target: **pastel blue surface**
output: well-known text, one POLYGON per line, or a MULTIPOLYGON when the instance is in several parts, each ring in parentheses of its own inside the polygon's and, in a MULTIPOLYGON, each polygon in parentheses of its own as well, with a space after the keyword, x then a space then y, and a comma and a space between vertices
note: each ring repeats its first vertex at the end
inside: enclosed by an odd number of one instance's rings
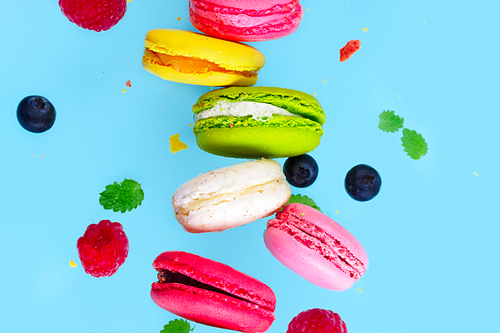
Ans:
MULTIPOLYGON (((267 218, 222 233, 190 234, 182 230, 173 215, 170 199, 177 187, 197 174, 240 161, 208 154, 197 148, 192 130, 192 104, 210 88, 167 82, 145 71, 141 64, 144 36, 149 29, 174 28, 195 31, 188 19, 188 0, 132 0, 122 21, 106 32, 97 33, 83 29, 66 20, 55 1, 6 0, 0 7, 0 140, 2 159, 0 174, 2 179, 0 244, 2 332, 159 332, 167 322, 178 317, 156 306, 148 295, 156 274, 151 265, 155 257, 165 250, 184 250, 228 264, 270 285, 277 297, 276 320, 268 332, 285 332, 289 321, 301 311, 317 307, 339 312, 350 333, 455 332, 500 332, 498 317, 498 267, 499 249, 498 186, 500 182, 498 82, 498 2, 490 1, 477 6, 464 1, 300 1, 306 11, 298 31, 282 39, 251 44, 263 52, 267 60, 256 85, 286 87, 317 95, 327 114, 321 145, 311 153, 321 167, 317 182, 305 189, 292 188, 292 193, 311 196, 324 212, 352 232, 363 243, 371 263, 366 274, 347 292, 334 292, 314 286, 279 263, 265 248, 262 237, 267 218), (111 278, 95 278, 85 273, 78 258, 76 242, 88 225, 104 219, 121 222, 130 241, 130 253, 124 265, 111 278), (53 128, 37 135, 22 129, 16 118, 17 104, 27 95, 43 95, 53 103, 58 114, 53 128), (128 177, 141 182, 146 198, 138 209, 123 214, 104 210, 99 203, 99 193, 109 184, 128 177), (362 162, 375 167, 383 177, 380 194, 370 202, 355 202, 343 189, 344 176, 351 167, 362 162), (429 146, 428 154, 417 161, 410 159, 401 148, 401 131, 389 134, 377 129, 379 113, 390 109, 404 118, 404 126, 422 134, 429 146), (339 49, 352 39, 361 39, 361 49, 346 62, 339 63, 339 49), (169 150, 169 137, 177 132, 190 149, 172 155, 169 150), (79 266, 69 267, 72 259, 79 266), (124 86, 129 79, 133 87, 124 86)), ((197 323, 194 333, 223 332, 197 323)))

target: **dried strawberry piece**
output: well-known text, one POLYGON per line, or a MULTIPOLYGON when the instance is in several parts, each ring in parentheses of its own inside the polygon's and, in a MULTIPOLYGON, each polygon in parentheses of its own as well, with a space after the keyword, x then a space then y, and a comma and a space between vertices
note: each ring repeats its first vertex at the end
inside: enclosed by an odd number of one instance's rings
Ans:
POLYGON ((121 224, 117 222, 112 222, 108 220, 103 220, 96 224, 89 224, 84 235, 78 239, 77 244, 78 253, 85 272, 95 277, 108 276, 113 275, 124 262, 128 255, 129 245, 128 239, 121 224))
POLYGON ((347 329, 345 324, 338 314, 330 310, 315 308, 300 313, 289 323, 287 333, 347 333, 347 329))
POLYGON ((360 40, 351 40, 341 49, 340 50, 340 62, 342 62, 350 58, 352 54, 353 54, 360 49, 361 44, 360 40))

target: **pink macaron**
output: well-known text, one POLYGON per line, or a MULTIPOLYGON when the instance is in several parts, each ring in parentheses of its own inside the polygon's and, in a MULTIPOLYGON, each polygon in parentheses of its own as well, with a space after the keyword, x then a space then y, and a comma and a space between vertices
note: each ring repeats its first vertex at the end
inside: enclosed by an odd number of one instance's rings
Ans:
POLYGON ((151 297, 158 306, 181 317, 201 324, 243 332, 256 333, 268 330, 275 318, 274 312, 276 301, 275 294, 267 285, 252 277, 223 264, 194 254, 178 251, 169 251, 161 254, 154 260, 153 266, 158 272, 158 281, 153 283, 151 289, 151 297))
POLYGON ((293 203, 286 206, 281 212, 277 213, 275 218, 268 221, 266 230, 264 234, 264 242, 269 251, 283 264, 315 285, 328 289, 341 291, 349 288, 365 273, 368 266, 368 259, 366 253, 361 244, 349 231, 321 212, 308 206, 297 203, 293 203))
POLYGON ((276 39, 284 37, 296 31, 303 16, 303 10, 298 0, 189 0, 189 17, 191 22, 195 28, 211 36, 234 41, 255 42, 276 39))

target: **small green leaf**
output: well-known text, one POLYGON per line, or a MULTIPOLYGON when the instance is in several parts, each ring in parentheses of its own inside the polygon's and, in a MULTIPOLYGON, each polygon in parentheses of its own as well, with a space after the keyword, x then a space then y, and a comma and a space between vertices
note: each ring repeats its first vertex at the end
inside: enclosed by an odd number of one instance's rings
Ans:
POLYGON ((185 320, 181 319, 176 319, 171 321, 166 325, 164 327, 160 332, 161 333, 187 333, 194 330, 194 326, 192 329, 190 323, 185 320))
POLYGON ((290 200, 289 198, 288 204, 293 203, 299 203, 310 206, 311 207, 320 211, 320 207, 317 206, 313 199, 310 198, 304 195, 305 196, 303 196, 299 194, 297 195, 291 195, 290 200))
POLYGON ((101 192, 99 202, 104 208, 109 210, 111 209, 115 212, 121 211, 122 213, 137 208, 142 202, 144 198, 144 193, 139 183, 134 180, 128 179, 124 179, 124 181, 120 184, 116 182, 110 185, 106 186, 105 191, 101 192))
POLYGON ((383 111, 379 116, 379 123, 378 128, 386 132, 390 132, 393 133, 397 131, 404 126, 403 125, 404 118, 400 117, 399 116, 394 114, 394 111, 383 111))
POLYGON ((421 134, 418 134, 416 131, 405 128, 403 130, 403 136, 401 139, 404 150, 407 154, 409 156, 413 159, 418 160, 427 153, 428 148, 427 144, 421 134))

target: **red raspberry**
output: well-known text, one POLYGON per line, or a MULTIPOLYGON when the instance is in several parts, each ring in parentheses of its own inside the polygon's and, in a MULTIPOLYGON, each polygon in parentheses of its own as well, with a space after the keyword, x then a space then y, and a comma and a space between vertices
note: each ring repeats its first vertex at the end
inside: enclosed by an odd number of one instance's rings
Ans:
POLYGON ((127 0, 59 0, 59 5, 64 15, 72 22, 83 28, 96 31, 107 30, 118 23, 124 16, 127 8, 127 0))
POLYGON ((300 313, 294 318, 292 320, 288 326, 287 333, 347 333, 347 329, 345 324, 337 313, 329 310, 314 308, 300 313))
POLYGON ((84 235, 77 240, 77 247, 80 259, 85 272, 95 277, 108 276, 113 275, 124 262, 128 254, 129 246, 128 238, 124 232, 121 224, 117 222, 112 222, 108 220, 103 220, 96 224, 90 224, 87 228, 84 235))

